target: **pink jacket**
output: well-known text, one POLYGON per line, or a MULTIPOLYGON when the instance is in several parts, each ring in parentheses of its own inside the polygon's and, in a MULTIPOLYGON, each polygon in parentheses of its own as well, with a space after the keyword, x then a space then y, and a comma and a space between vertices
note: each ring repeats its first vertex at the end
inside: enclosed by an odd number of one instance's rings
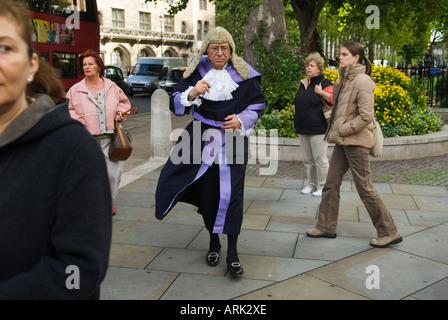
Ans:
MULTIPOLYGON (((88 90, 84 79, 71 87, 66 96, 69 100, 68 110, 72 118, 81 122, 85 125, 87 130, 93 135, 101 134, 96 105, 88 97, 88 90)), ((121 89, 113 82, 110 79, 104 78, 105 94, 106 124, 106 129, 114 129, 114 120, 117 112, 124 112, 130 109, 131 105, 129 100, 121 89)))

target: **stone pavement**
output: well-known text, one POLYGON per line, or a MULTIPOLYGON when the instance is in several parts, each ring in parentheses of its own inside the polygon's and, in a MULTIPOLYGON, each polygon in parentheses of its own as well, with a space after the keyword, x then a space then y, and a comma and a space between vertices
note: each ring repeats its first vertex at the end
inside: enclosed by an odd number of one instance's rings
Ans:
MULTIPOLYGON (((405 241, 385 249, 372 248, 369 243, 377 234, 348 174, 344 180, 341 189, 341 206, 337 239, 310 239, 304 232, 315 225, 319 198, 300 194, 303 183, 303 165, 299 162, 280 164, 277 173, 272 176, 259 176, 259 165, 249 166, 246 180, 243 228, 238 241, 239 257, 246 273, 237 280, 227 274, 225 260, 227 238, 221 235, 221 263, 215 267, 208 267, 205 262, 208 245, 208 233, 203 226, 202 218, 191 205, 179 203, 162 222, 154 218, 154 194, 161 167, 166 159, 149 159, 149 113, 130 118, 124 126, 131 129, 134 140, 134 153, 126 163, 119 195, 115 202, 118 214, 114 217, 110 265, 106 278, 102 284, 101 299, 134 300, 252 300, 256 301, 277 300, 335 299, 344 300, 448 299, 448 189, 446 181, 423 181, 423 186, 414 181, 404 184, 396 181, 400 175, 374 183, 390 210, 405 241)), ((417 168, 419 162, 425 166, 441 166, 438 176, 445 176, 448 165, 448 156, 411 161, 396 161, 393 172, 403 172, 417 168)), ((183 128, 190 119, 173 117, 173 128, 183 128)), ((393 164, 385 164, 389 169, 393 164)), ((377 165, 381 168, 381 160, 377 165)))

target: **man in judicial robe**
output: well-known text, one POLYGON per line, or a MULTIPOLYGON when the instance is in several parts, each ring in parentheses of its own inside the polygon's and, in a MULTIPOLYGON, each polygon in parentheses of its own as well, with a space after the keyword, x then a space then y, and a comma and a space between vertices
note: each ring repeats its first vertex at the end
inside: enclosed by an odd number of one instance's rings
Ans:
POLYGON ((209 266, 215 266, 219 263, 221 246, 218 234, 227 234, 228 244, 226 261, 229 272, 233 275, 241 275, 243 271, 237 252, 237 241, 241 228, 243 216, 244 181, 249 149, 249 135, 265 107, 265 99, 260 85, 261 75, 236 54, 233 38, 227 30, 221 27, 217 27, 206 35, 200 52, 189 65, 170 100, 170 111, 179 116, 191 113, 194 119, 184 130, 161 172, 156 191, 156 206, 155 215, 161 221, 179 201, 189 203, 198 207, 198 211, 203 217, 205 226, 210 233, 210 243, 206 261, 209 266))

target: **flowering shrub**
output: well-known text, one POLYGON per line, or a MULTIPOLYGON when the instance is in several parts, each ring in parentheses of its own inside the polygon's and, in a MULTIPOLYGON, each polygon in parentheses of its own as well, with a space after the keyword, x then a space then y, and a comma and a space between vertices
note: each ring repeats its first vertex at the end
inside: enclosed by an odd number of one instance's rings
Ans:
POLYGON ((329 80, 334 84, 337 80, 339 77, 339 73, 337 69, 330 69, 327 67, 324 71, 324 77, 329 80))
POLYGON ((409 90, 412 80, 399 70, 390 66, 384 67, 381 66, 377 67, 374 66, 372 69, 372 79, 376 84, 391 85, 395 85, 401 87, 406 90, 409 90))
MULTIPOLYGON (((408 97, 406 90, 397 85, 386 85, 378 83, 375 88, 375 114, 381 125, 383 128, 383 132, 386 129, 396 128, 398 124, 402 123, 402 121, 406 119, 409 113, 411 105, 412 104, 408 97)), ((392 135, 397 135, 399 132, 391 132, 392 135)))
POLYGON ((443 124, 441 117, 433 112, 426 104, 427 99, 425 95, 424 83, 413 80, 397 69, 389 67, 373 67, 372 72, 372 78, 376 84, 375 93, 375 113, 382 127, 385 137, 396 136, 401 136, 420 135, 440 130, 443 124))
POLYGON ((290 103, 282 110, 273 109, 270 113, 266 113, 261 116, 256 125, 255 130, 256 134, 260 132, 259 130, 266 130, 266 136, 269 136, 269 130, 274 129, 278 129, 278 137, 297 137, 294 126, 294 113, 293 115, 294 105, 290 103))
MULTIPOLYGON (((424 83, 407 77, 404 73, 395 68, 389 66, 385 67, 372 67, 372 79, 375 83, 375 114, 380 123, 385 137, 419 135, 439 131, 443 124, 441 117, 428 108, 426 104, 427 99, 425 95, 424 83)), ((325 77, 332 81, 339 76, 338 71, 334 69, 330 70, 326 69, 324 73, 325 77)))

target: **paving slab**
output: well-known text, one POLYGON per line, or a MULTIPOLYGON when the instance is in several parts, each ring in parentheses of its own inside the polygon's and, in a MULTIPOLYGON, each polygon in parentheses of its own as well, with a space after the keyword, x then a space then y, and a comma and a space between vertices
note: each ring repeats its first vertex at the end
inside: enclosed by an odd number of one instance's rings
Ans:
POLYGON ((282 281, 330 263, 329 261, 307 259, 287 258, 271 256, 250 255, 242 254, 240 256, 240 260, 245 269, 245 273, 242 277, 246 279, 250 279, 272 281, 282 281))
POLYGON ((433 227, 432 227, 413 234, 406 237, 404 242, 399 247, 400 250, 443 263, 448 265, 448 225, 438 225, 433 227))
POLYGON ((389 248, 385 249, 372 249, 349 257, 329 265, 310 271, 309 274, 315 277, 372 299, 381 299, 391 300, 402 299, 426 287, 443 279, 447 276, 448 266, 437 262, 404 252, 398 251, 399 245, 397 245, 397 250, 389 248), (368 289, 366 282, 372 274, 367 268, 369 266, 374 266, 378 267, 379 273, 379 289, 368 289))
POLYGON ((448 298, 448 278, 446 278, 417 292, 411 295, 415 298, 422 300, 447 300, 448 298))
POLYGON ((271 187, 289 189, 295 189, 299 191, 304 187, 305 180, 301 179, 292 179, 272 178, 265 178, 265 180, 262 186, 265 187, 271 187))
POLYGON ((274 282, 246 279, 234 279, 230 277, 215 276, 201 275, 182 273, 175 280, 161 298, 161 300, 228 300, 236 297, 272 284, 274 282))
POLYGON ((129 184, 128 184, 120 189, 120 192, 129 193, 137 192, 138 193, 145 193, 152 194, 154 195, 156 190, 157 184, 158 181, 154 179, 149 179, 141 178, 129 184))
POLYGON ((434 211, 447 212, 448 206, 448 197, 444 196, 440 197, 428 196, 417 196, 419 195, 413 196, 413 197, 417 205, 419 210, 426 211, 434 211))
POLYGON ((144 221, 157 223, 160 221, 155 218, 154 211, 154 207, 141 207, 127 206, 115 205, 117 213, 114 217, 114 221, 124 220, 128 221, 144 221))
MULTIPOLYGON (((409 219, 408 218, 406 214, 406 210, 402 209, 389 209, 390 213, 393 218, 396 225, 410 225, 409 219)), ((367 223, 372 222, 372 221, 365 207, 358 207, 359 217, 359 222, 367 223)))
MULTIPOLYGON (((238 238, 238 252, 243 254, 266 255, 280 257, 292 257, 298 234, 292 233, 269 231, 264 231, 243 229, 238 238)), ((195 249, 199 250, 208 248, 209 242, 209 236, 208 231, 204 229, 200 233, 191 243, 188 247, 190 249, 195 249)), ((220 236, 221 241, 222 251, 226 251, 227 245, 227 238, 224 234, 220 236)))
POLYGON ((179 274, 160 271, 152 271, 137 269, 110 267, 101 287, 100 300, 143 300, 160 299, 161 295, 168 289, 178 275, 179 274))
POLYGON ((267 188, 253 187, 247 186, 244 190, 244 199, 249 200, 275 201, 278 201, 281 195, 283 190, 282 189, 274 188, 267 188))
POLYGON ((114 205, 123 206, 148 207, 147 208, 153 207, 155 203, 155 199, 153 195, 148 195, 147 193, 143 192, 125 192, 120 190, 116 199, 114 199, 114 205))
POLYGON ((110 266, 130 268, 142 269, 146 267, 163 249, 159 247, 153 247, 137 245, 133 245, 112 243, 111 248, 109 263, 110 266))
POLYGON ((235 300, 367 300, 367 298, 361 295, 357 294, 328 282, 319 279, 309 275, 310 274, 303 274, 287 280, 271 285, 267 287, 236 298, 235 300))
POLYGON ((112 241, 114 243, 142 245, 161 247, 186 248, 190 242, 194 239, 202 228, 201 226, 183 225, 160 223, 157 224, 144 221, 115 221, 113 225, 112 241))
POLYGON ((226 264, 224 262, 215 267, 208 266, 205 262, 206 260, 207 250, 178 249, 174 248, 166 248, 145 268, 148 270, 154 270, 176 272, 181 272, 190 274, 209 275, 221 276, 224 277, 227 271, 226 264))
POLYGON ((448 190, 446 187, 438 186, 428 186, 416 185, 394 184, 389 184, 394 194, 406 194, 410 195, 429 196, 442 196, 448 197, 448 190))
POLYGON ((299 204, 296 202, 283 202, 261 201, 253 201, 252 203, 246 212, 246 215, 250 215, 254 214, 258 215, 277 216, 285 216, 304 217, 315 218, 317 215, 317 211, 318 203, 303 203, 299 204))
POLYGON ((308 229, 312 228, 316 225, 317 219, 305 218, 290 217, 278 216, 272 216, 265 230, 274 231, 294 233, 305 233, 308 229))
POLYGON ((293 202, 303 204, 311 204, 318 205, 320 202, 320 197, 314 197, 316 196, 302 194, 299 189, 282 189, 284 190, 279 201, 282 202, 293 202))
POLYGON ((428 227, 446 222, 448 222, 448 212, 423 211, 411 210, 405 210, 406 214, 409 220, 411 225, 421 226, 428 227))
POLYGON ((299 234, 299 235, 294 254, 294 258, 310 259, 330 261, 337 261, 346 257, 368 250, 372 248, 369 244, 370 240, 364 239, 344 237, 339 236, 335 239, 319 238, 311 238, 303 234, 299 234))

